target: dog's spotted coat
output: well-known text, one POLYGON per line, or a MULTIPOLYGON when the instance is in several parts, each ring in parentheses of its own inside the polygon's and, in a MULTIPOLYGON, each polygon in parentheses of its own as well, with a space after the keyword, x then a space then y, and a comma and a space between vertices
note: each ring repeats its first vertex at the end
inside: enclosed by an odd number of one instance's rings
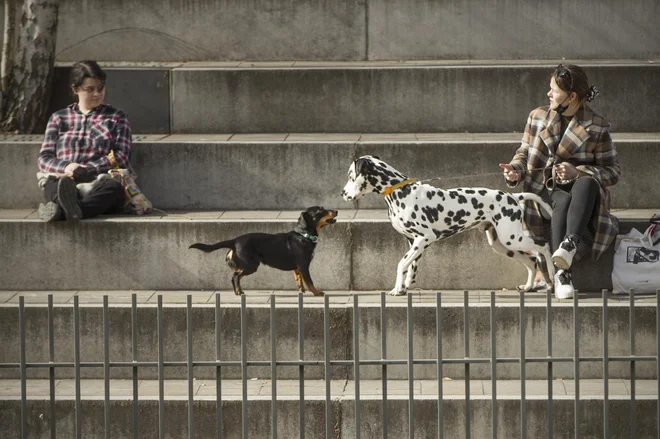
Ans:
MULTIPOLYGON (((550 246, 546 243, 536 242, 523 232, 521 201, 535 201, 551 215, 551 208, 536 195, 529 193, 513 194, 485 188, 460 188, 444 190, 425 184, 409 181, 407 177, 377 157, 366 155, 353 162, 348 170, 348 181, 341 194, 346 201, 356 200, 366 193, 375 192, 383 195, 388 206, 388 215, 392 226, 409 240, 410 249, 399 262, 395 287, 390 291, 390 295, 405 295, 416 276, 417 262, 426 248, 434 241, 446 238, 472 228, 479 227, 485 231, 490 245, 496 252, 517 260, 527 268, 528 278, 523 290, 528 292, 533 286, 536 259, 540 256, 549 262, 551 257, 550 246)), ((554 277, 554 267, 548 263, 549 279, 554 277)))

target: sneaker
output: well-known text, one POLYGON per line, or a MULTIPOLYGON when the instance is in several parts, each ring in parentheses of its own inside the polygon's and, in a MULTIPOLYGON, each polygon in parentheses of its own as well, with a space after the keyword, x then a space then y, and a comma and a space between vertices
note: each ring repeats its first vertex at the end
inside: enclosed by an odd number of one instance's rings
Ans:
POLYGON ((41 220, 45 222, 50 222, 62 219, 64 219, 64 212, 60 206, 56 203, 51 201, 46 203, 40 203, 38 210, 38 215, 41 220))
POLYGON ((571 265, 577 249, 577 241, 574 235, 570 235, 565 238, 562 242, 557 250, 553 254, 551 259, 554 264, 559 268, 563 270, 568 270, 571 265))
POLYGON ((82 219, 82 212, 78 202, 78 192, 75 181, 68 176, 64 176, 59 179, 57 190, 58 203, 64 211, 67 220, 76 221, 82 219))
POLYGON ((571 272, 566 270, 559 269, 555 274, 554 279, 554 294, 557 299, 569 299, 573 298, 574 294, 574 288, 572 283, 572 279, 571 272))

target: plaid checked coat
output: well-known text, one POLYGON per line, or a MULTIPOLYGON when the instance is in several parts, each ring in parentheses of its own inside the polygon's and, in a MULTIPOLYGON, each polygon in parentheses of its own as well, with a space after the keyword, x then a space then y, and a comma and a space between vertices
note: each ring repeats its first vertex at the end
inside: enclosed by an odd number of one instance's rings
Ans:
MULTIPOLYGON (((598 214, 593 216, 589 227, 595 235, 592 247, 592 257, 597 260, 605 251, 615 238, 618 232, 618 219, 609 213, 610 195, 608 187, 617 183, 620 175, 617 152, 613 144, 608 130, 610 126, 609 122, 595 112, 586 104, 574 116, 561 138, 560 114, 546 106, 537 108, 531 112, 528 118, 521 144, 511 162, 514 169, 522 174, 518 182, 506 182, 510 187, 514 187, 522 180, 522 191, 540 194, 544 188, 544 175, 550 174, 540 169, 561 162, 571 162, 580 172, 580 176, 589 175, 597 181, 600 187, 598 214)), ((543 227, 541 214, 535 203, 526 203, 524 217, 527 229, 536 238, 543 239, 543 227)))

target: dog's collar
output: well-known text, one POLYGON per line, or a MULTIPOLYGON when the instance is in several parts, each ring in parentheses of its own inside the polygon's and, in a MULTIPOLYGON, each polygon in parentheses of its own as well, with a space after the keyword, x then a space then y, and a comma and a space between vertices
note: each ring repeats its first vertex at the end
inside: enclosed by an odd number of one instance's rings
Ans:
POLYGON ((313 242, 314 243, 316 243, 318 239, 318 236, 312 235, 304 231, 296 231, 296 233, 297 233, 313 242))
POLYGON ((409 184, 414 183, 417 181, 415 178, 411 178, 402 181, 392 186, 387 186, 381 194, 384 198, 390 195, 393 191, 398 189, 409 184))

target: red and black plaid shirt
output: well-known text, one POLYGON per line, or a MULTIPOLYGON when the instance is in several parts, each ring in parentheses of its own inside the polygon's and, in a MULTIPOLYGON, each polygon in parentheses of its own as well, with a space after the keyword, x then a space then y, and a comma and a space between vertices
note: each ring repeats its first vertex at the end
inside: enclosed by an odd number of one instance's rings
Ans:
POLYGON ((91 167, 96 167, 99 173, 105 172, 112 168, 107 156, 112 150, 120 168, 128 168, 131 151, 131 131, 129 122, 124 112, 107 104, 103 103, 85 115, 78 109, 78 104, 74 103, 65 108, 52 114, 47 125, 44 141, 40 150, 38 164, 42 172, 63 173, 66 166, 72 162, 91 167))

